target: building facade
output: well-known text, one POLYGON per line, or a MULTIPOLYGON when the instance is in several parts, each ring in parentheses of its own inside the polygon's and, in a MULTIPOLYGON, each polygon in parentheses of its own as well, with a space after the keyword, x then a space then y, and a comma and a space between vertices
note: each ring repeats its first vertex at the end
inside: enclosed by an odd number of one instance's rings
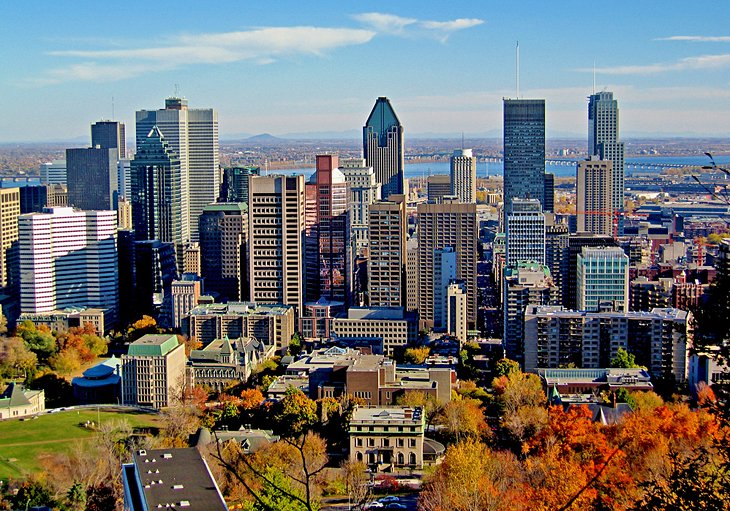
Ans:
POLYGON ((369 243, 369 211, 370 205, 381 199, 381 184, 377 182, 373 168, 365 165, 365 159, 340 159, 340 170, 344 176, 349 188, 350 220, 351 237, 354 248, 355 255, 362 256, 369 243))
POLYGON ((577 167, 576 208, 578 232, 586 232, 610 236, 613 236, 613 171, 611 161, 598 160, 594 155, 587 160, 579 162, 577 167))
POLYGON ((536 199, 520 199, 514 198, 512 205, 512 211, 507 215, 505 224, 506 244, 506 261, 508 265, 515 265, 522 261, 530 261, 545 265, 545 216, 542 212, 541 205, 536 199))
POLYGON ((578 256, 577 261, 576 281, 577 289, 577 310, 596 312, 605 307, 609 307, 613 310, 627 312, 629 305, 629 284, 628 273, 629 259, 619 247, 584 247, 578 256))
POLYGON ((118 156, 117 149, 101 148, 66 149, 68 201, 71 206, 84 210, 117 210, 118 193, 117 160, 118 156))
POLYGON ((406 235, 407 223, 405 197, 401 195, 391 195, 389 200, 376 202, 370 205, 369 216, 369 233, 370 237, 368 267, 368 294, 370 307, 406 307, 406 235))
POLYGON ((256 176, 260 175, 260 167, 254 166, 237 166, 224 168, 219 199, 220 202, 242 202, 248 204, 249 200, 249 176, 255 175, 256 176))
POLYGON ((451 195, 457 196, 460 202, 467 203, 476 203, 476 166, 477 162, 476 157, 473 156, 472 149, 456 149, 450 160, 450 173, 451 195))
POLYGON ((18 242, 19 236, 18 223, 18 219, 21 213, 20 198, 21 193, 19 188, 0 188, 0 287, 6 288, 14 284, 13 277, 17 269, 18 259, 18 242))
POLYGON ((125 124, 121 122, 108 120, 102 120, 91 125, 91 146, 94 148, 98 147, 104 149, 116 149, 116 159, 122 159, 126 158, 126 131, 125 124))
POLYGON ((214 293, 218 295, 218 301, 239 301, 241 297, 241 285, 246 267, 246 246, 248 239, 248 234, 247 230, 249 226, 247 208, 245 203, 216 203, 205 206, 199 219, 199 238, 201 265, 201 275, 205 280, 205 289, 208 294, 214 293))
POLYGON ((388 199, 391 194, 406 194, 404 171, 404 147, 403 128, 388 98, 379 96, 363 128, 363 152, 367 165, 374 169, 376 180, 382 187, 381 193, 383 199, 388 199))

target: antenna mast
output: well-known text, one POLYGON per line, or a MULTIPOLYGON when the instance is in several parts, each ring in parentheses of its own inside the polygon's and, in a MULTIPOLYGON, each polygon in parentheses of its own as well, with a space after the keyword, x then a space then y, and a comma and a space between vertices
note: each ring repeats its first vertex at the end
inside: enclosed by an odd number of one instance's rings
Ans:
POLYGON ((114 98, 113 95, 111 99, 112 113, 112 118, 110 119, 114 120, 115 118, 115 109, 114 98))
POLYGON ((596 88, 596 65, 595 60, 594 58, 593 67, 593 94, 595 94, 596 88))
POLYGON ((520 78, 519 74, 520 68, 520 58, 519 45, 519 41, 517 41, 516 46, 516 95, 518 100, 520 96, 520 78))

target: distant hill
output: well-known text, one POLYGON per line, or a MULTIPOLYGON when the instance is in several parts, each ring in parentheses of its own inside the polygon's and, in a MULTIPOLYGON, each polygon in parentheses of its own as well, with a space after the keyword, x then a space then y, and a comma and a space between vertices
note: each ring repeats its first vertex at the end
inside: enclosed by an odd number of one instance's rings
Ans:
POLYGON ((267 133, 263 133, 246 138, 245 141, 254 142, 277 143, 287 142, 282 138, 280 138, 267 133))

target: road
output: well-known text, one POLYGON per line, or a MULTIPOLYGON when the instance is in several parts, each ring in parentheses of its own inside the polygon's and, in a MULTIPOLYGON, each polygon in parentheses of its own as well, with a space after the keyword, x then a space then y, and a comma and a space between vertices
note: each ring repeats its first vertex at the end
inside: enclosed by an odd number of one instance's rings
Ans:
MULTIPOLYGON (((329 511, 349 511, 348 506, 347 499, 337 498, 325 498, 323 501, 323 505, 322 509, 325 509, 329 511)), ((418 494, 416 493, 406 495, 399 496, 400 500, 399 502, 407 506, 408 511, 417 511, 417 504, 418 494)), ((381 496, 377 498, 383 498, 381 496)))

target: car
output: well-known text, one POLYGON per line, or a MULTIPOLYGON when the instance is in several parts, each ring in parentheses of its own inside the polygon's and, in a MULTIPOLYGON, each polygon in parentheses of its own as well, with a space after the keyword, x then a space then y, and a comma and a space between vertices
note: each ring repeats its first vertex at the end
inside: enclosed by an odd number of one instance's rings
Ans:
POLYGON ((365 508, 366 510, 375 509, 381 509, 385 507, 385 505, 381 502, 375 501, 366 505, 365 508))
POLYGON ((380 502, 384 504, 391 503, 396 503, 400 501, 399 497, 395 496, 385 496, 387 497, 380 498, 379 501, 380 502))
POLYGON ((392 502, 387 505, 386 505, 385 509, 401 509, 399 510, 407 509, 407 506, 404 505, 396 502, 392 502))

